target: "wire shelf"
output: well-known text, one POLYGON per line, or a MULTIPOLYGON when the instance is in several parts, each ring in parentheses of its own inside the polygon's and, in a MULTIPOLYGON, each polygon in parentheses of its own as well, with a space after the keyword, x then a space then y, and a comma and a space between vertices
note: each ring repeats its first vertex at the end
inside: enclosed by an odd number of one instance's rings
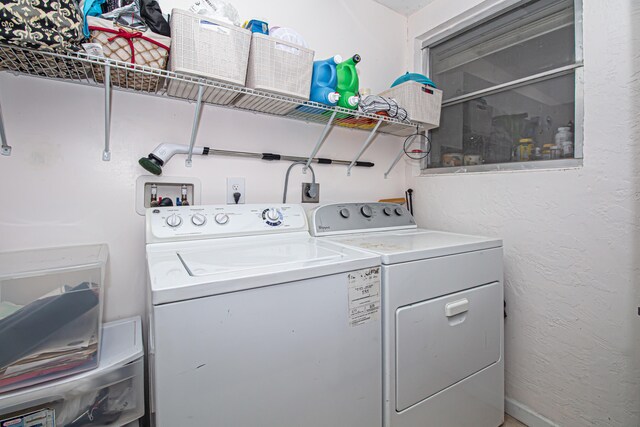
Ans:
POLYGON ((0 44, 0 70, 32 76, 66 81, 74 83, 105 88, 105 79, 115 89, 125 91, 182 99, 189 101, 197 101, 200 87, 204 88, 202 100, 206 104, 309 122, 372 131, 380 121, 377 131, 398 136, 407 136, 416 132, 419 125, 415 123, 404 122, 384 116, 335 107, 329 107, 321 104, 220 82, 195 76, 147 67, 101 57, 91 56, 83 52, 65 54, 0 44), (108 69, 109 76, 104 75, 108 69))

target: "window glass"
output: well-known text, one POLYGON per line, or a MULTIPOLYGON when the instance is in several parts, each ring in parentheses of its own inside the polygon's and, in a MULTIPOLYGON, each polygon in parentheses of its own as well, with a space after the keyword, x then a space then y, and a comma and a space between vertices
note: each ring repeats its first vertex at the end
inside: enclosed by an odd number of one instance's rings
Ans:
POLYGON ((540 0, 515 9, 450 39, 429 48, 431 78, 444 93, 442 98, 445 100, 523 78, 575 63, 574 9, 572 0, 540 0))
POLYGON ((431 150, 428 167, 447 167, 568 158, 573 158, 574 151, 573 140, 573 131, 575 104, 574 84, 575 74, 571 72, 560 76, 444 107, 442 111, 440 127, 431 132, 431 150))

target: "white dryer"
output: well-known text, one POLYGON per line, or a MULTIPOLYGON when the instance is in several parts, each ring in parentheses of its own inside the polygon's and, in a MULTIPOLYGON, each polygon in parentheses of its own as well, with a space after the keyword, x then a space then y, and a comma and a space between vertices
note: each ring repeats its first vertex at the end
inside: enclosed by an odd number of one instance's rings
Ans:
POLYGON ((289 426, 324 427, 328 426, 369 427, 380 425, 382 406, 381 375, 380 269, 378 256, 309 237, 306 214, 299 205, 260 206, 256 205, 154 207, 147 211, 146 224, 150 328, 149 340, 152 412, 157 426, 285 427, 289 426))
POLYGON ((379 255, 382 265, 383 364, 383 426, 388 427, 496 427, 502 424, 504 416, 503 295, 502 241, 495 239, 418 229, 412 216, 400 205, 384 203, 347 203, 322 206, 311 212, 311 234, 348 247, 370 251, 379 255))

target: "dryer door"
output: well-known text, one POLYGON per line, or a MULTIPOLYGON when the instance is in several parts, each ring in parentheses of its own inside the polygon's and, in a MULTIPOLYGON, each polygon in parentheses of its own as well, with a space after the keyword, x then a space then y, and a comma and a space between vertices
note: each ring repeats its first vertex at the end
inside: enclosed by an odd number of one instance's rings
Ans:
POLYGON ((503 314, 500 282, 495 282, 468 290, 399 308, 396 313, 396 410, 400 412, 421 401, 495 363, 500 359, 500 324, 503 314))

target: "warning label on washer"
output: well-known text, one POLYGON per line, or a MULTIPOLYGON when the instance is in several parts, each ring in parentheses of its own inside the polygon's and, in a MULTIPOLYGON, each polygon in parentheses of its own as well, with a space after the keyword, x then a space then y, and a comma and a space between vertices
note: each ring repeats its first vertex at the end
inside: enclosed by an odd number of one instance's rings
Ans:
POLYGON ((380 267, 374 267, 348 273, 349 320, 350 326, 358 326, 378 319, 380 308, 380 267))

